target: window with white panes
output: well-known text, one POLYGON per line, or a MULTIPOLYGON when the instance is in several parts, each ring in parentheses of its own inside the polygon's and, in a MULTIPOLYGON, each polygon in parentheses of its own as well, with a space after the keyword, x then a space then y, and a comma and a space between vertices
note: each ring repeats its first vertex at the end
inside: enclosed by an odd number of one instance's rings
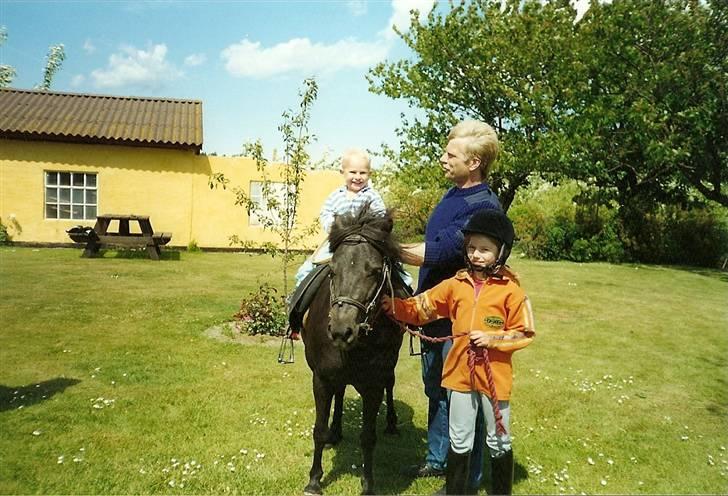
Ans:
POLYGON ((264 183, 260 181, 250 181, 250 198, 255 205, 255 210, 249 212, 249 225, 253 226, 257 226, 270 223, 275 224, 282 224, 281 213, 284 207, 286 195, 286 185, 282 182, 268 182, 269 192, 267 196, 264 191, 264 183), (276 203, 277 207, 271 208, 271 203, 276 203))
POLYGON ((97 174, 91 173, 45 171, 45 219, 65 219, 94 220, 97 215, 97 174))

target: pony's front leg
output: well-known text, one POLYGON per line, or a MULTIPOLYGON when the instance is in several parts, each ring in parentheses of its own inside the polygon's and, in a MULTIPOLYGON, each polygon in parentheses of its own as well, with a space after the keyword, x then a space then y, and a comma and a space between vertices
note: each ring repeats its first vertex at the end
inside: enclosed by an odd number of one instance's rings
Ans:
POLYGON ((361 446, 363 457, 362 488, 362 494, 375 494, 373 474, 373 453, 377 438, 376 431, 376 421, 378 410, 383 398, 384 392, 383 388, 379 388, 369 390, 362 395, 363 407, 362 417, 363 421, 361 436, 361 446))
POLYGON ((313 390, 315 402, 316 413, 316 417, 313 435, 314 443, 314 450, 312 464, 309 474, 310 478, 304 490, 304 494, 309 494, 318 495, 322 494, 321 484, 321 480, 323 476, 322 461, 322 456, 328 434, 328 422, 333 394, 333 389, 329 388, 320 378, 315 372, 313 378, 313 390))

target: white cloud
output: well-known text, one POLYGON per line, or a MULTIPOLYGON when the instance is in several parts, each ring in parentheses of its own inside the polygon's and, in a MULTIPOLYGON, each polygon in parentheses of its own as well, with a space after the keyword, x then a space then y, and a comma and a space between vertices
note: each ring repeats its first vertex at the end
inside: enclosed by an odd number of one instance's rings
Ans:
POLYGON ((103 88, 111 88, 127 86, 139 86, 149 88, 156 88, 166 83, 180 78, 183 74, 172 64, 166 60, 167 48, 165 44, 159 44, 151 47, 147 51, 137 49, 131 46, 122 46, 119 53, 110 55, 107 70, 98 69, 91 72, 96 87, 103 88))
POLYGON ((96 51, 96 47, 93 44, 90 39, 86 39, 82 47, 84 51, 88 54, 92 54, 96 51))
POLYGON ((197 66, 202 64, 206 62, 206 55, 203 53, 199 53, 197 54, 192 54, 188 56, 184 59, 184 64, 187 66, 197 66))
POLYGON ((392 7, 393 11, 386 28, 380 34, 387 39, 393 39, 397 37, 396 33, 394 32, 393 27, 396 26, 400 31, 405 32, 409 30, 410 24, 410 10, 417 10, 419 13, 418 19, 421 23, 433 8, 434 4, 434 0, 392 0, 392 7))
POLYGON ((349 0, 346 2, 346 6, 353 16, 358 17, 363 15, 367 13, 367 9, 368 9, 366 0, 349 0))
POLYGON ((70 82, 71 87, 75 88, 81 86, 85 81, 85 76, 81 74, 78 74, 73 76, 70 82))
POLYGON ((262 78, 292 72, 303 72, 307 73, 330 72, 345 68, 368 67, 384 59, 388 51, 388 46, 380 42, 367 43, 349 39, 341 40, 331 44, 313 43, 307 38, 295 38, 268 48, 264 47, 258 42, 253 42, 245 39, 224 49, 221 54, 227 69, 231 74, 243 77, 262 78))

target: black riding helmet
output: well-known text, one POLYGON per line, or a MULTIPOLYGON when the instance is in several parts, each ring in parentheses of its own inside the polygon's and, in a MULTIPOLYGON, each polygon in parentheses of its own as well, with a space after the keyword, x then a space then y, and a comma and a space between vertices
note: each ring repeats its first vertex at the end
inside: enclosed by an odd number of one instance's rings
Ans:
MULTIPOLYGON (((461 231, 465 236, 476 233, 486 235, 496 240, 501 244, 500 248, 499 255, 494 265, 488 268, 487 271, 490 275, 496 272, 504 266, 510 254, 513 245, 515 234, 512 223, 505 213, 499 210, 493 209, 483 209, 474 213, 461 231)), ((466 262, 470 265, 466 252, 465 254, 466 262)), ((463 249, 467 250, 465 244, 463 249)))

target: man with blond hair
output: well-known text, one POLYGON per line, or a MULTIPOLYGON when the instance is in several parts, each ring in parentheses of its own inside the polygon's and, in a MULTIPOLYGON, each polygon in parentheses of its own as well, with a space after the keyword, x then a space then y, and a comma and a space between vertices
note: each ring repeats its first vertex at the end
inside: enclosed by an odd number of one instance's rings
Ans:
MULTIPOLYGON (((499 200, 485 181, 493 167, 499 151, 498 137, 493 127, 480 121, 464 120, 451 129, 446 147, 440 159, 440 164, 445 175, 453 184, 436 206, 427 223, 424 243, 403 245, 402 258, 405 263, 420 266, 417 295, 454 276, 458 269, 465 267, 462 229, 473 213, 485 208, 502 210, 499 200)), ((428 398, 428 447, 425 463, 411 468, 410 475, 417 477, 440 476, 445 475, 450 444, 448 429, 448 416, 449 402, 447 390, 441 387, 442 366, 453 342, 433 343, 422 341, 422 374, 425 393, 428 398)), ((473 452, 471 475, 469 485, 474 492, 480 484, 482 466, 482 413, 475 445, 480 449, 473 452)), ((451 322, 447 319, 440 319, 423 326, 423 333, 431 338, 451 335, 451 322)))

